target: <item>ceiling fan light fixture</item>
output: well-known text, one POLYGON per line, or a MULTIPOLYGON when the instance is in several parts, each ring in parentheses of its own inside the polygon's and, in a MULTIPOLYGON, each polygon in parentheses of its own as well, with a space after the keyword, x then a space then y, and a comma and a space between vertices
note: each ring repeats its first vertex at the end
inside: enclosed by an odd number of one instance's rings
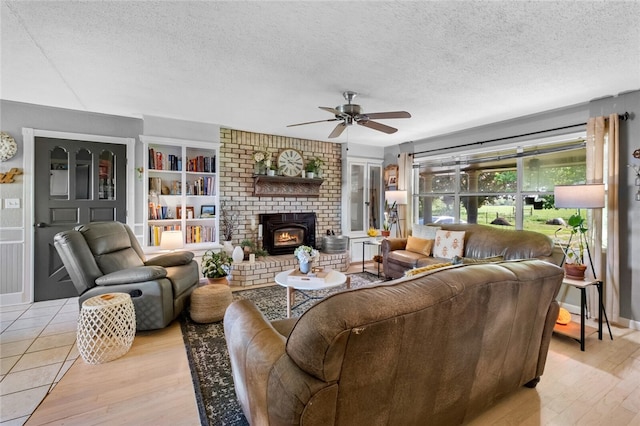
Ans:
POLYGON ((351 103, 358 93, 351 91, 344 91, 343 96, 348 104, 339 105, 334 108, 320 106, 319 108, 332 114, 334 114, 335 118, 326 120, 321 120, 295 124, 286 126, 291 127, 315 123, 331 121, 340 121, 328 137, 333 138, 340 136, 346 127, 353 125, 355 123, 374 130, 389 134, 395 133, 398 129, 392 127, 384 124, 373 121, 370 119, 387 119, 408 118, 412 115, 405 111, 395 111, 364 114, 360 105, 351 103))

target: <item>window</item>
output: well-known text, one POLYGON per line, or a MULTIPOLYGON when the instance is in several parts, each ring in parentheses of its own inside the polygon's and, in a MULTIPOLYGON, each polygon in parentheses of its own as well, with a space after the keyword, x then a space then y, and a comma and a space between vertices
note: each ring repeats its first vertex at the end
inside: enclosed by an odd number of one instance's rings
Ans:
POLYGON ((573 135, 562 140, 540 140, 527 143, 488 151, 479 151, 457 156, 451 154, 435 158, 416 158, 414 165, 414 188, 418 188, 414 195, 414 221, 418 223, 476 223, 494 226, 538 231, 555 238, 557 229, 576 211, 572 209, 555 209, 553 195, 555 185, 579 184, 585 183, 586 171, 586 150, 582 135, 573 135))

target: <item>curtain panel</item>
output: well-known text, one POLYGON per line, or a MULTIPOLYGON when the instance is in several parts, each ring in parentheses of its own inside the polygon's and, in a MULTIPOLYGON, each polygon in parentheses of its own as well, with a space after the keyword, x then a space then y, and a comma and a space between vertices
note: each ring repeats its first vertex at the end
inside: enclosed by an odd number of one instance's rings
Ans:
MULTIPOLYGON (((593 243, 591 255, 596 277, 604 282, 604 289, 605 309, 609 313, 611 322, 617 322, 619 318, 619 308, 620 304, 619 295, 620 286, 619 279, 619 227, 618 223, 619 215, 618 185, 619 177, 619 120, 617 114, 612 114, 608 117, 601 116, 589 118, 587 125, 587 156, 586 160, 587 168, 587 183, 604 183, 606 187, 606 212, 604 217, 602 209, 592 209, 589 221, 589 237, 593 243), (603 221, 607 229, 606 238, 606 259, 603 266, 603 221)), ((597 294, 596 289, 592 287, 589 292, 589 305, 593 315, 597 312, 597 294)))

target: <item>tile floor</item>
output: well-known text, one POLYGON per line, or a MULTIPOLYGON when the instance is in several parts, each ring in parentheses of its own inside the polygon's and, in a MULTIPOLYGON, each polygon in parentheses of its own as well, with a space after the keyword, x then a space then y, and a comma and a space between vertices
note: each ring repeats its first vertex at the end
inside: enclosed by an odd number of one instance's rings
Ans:
POLYGON ((48 393, 56 384, 79 356, 76 346, 76 330, 79 310, 77 298, 61 299, 22 305, 0 307, 0 425, 23 425, 48 393))

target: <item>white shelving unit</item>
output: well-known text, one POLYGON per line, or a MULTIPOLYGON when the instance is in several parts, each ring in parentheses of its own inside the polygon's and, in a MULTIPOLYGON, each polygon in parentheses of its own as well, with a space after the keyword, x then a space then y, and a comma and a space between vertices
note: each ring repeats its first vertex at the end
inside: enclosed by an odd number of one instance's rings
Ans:
POLYGON ((164 230, 181 230, 183 234, 185 249, 198 252, 219 246, 219 181, 218 176, 220 143, 197 141, 141 135, 140 139, 143 144, 143 150, 146 160, 143 176, 145 197, 141 202, 144 209, 143 246, 146 253, 153 253, 160 250, 160 236, 164 230))

